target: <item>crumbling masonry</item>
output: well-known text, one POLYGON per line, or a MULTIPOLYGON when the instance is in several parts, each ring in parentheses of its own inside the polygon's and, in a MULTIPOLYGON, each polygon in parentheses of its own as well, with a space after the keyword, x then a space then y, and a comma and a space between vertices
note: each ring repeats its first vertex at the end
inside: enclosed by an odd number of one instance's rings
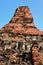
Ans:
POLYGON ((38 29, 37 30, 37 26, 36 28, 33 21, 33 18, 28 7, 26 6, 19 6, 21 7, 17 8, 14 15, 8 24, 7 24, 1 29, 0 30, 0 65, 43 65, 43 32, 38 29))

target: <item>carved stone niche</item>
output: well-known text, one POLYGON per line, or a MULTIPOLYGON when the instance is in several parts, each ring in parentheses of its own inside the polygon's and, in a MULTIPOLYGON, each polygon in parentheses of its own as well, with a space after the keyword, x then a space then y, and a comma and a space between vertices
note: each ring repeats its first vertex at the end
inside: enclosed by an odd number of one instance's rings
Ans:
POLYGON ((18 42, 14 45, 16 45, 15 49, 21 51, 25 50, 25 41, 23 40, 21 41, 16 41, 18 42))
POLYGON ((18 43, 18 49, 20 49, 21 51, 23 44, 23 43, 24 42, 20 41, 18 43))

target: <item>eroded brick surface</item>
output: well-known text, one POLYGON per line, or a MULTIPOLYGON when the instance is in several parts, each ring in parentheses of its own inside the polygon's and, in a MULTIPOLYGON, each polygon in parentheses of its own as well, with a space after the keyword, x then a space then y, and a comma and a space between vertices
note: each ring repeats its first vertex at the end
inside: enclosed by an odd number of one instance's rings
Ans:
POLYGON ((42 31, 38 29, 37 30, 37 26, 36 28, 33 21, 33 19, 32 15, 28 7, 26 6, 21 6, 17 8, 14 15, 8 24, 4 25, 5 26, 1 29, 0 30, 0 65, 43 65, 43 31, 42 31))

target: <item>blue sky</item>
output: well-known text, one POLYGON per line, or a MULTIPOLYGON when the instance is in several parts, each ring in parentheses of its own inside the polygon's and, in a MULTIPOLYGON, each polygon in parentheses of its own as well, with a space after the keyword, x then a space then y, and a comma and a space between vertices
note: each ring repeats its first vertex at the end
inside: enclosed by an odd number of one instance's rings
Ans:
POLYGON ((43 32, 43 0, 0 0, 0 28, 1 28, 11 20, 12 16, 13 16, 15 11, 17 7, 22 6, 28 6, 29 7, 31 12, 34 19, 35 26, 39 29, 41 29, 43 32))

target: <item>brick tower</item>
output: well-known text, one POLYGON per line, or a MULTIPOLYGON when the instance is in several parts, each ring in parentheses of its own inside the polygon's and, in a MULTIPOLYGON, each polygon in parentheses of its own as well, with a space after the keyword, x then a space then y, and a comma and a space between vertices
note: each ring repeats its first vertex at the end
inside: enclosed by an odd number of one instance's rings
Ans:
POLYGON ((43 65, 43 31, 42 31, 38 29, 37 28, 34 24, 32 15, 28 7, 26 6, 21 6, 17 8, 14 15, 8 24, 7 24, 1 29, 0 30, 0 65, 7 65, 5 64, 10 65, 16 65, 14 64, 19 65, 21 64, 22 65, 27 65, 25 64, 30 65, 43 65))

